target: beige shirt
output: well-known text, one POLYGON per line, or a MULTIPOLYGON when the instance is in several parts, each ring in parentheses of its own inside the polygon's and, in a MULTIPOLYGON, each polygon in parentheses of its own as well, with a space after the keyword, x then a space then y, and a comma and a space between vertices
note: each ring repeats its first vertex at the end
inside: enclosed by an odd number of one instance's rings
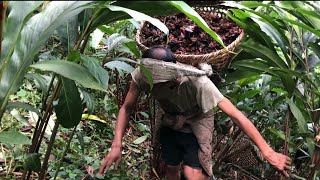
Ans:
MULTIPOLYGON (((213 83, 207 76, 202 76, 198 77, 194 76, 187 76, 189 77, 184 77, 185 79, 181 84, 172 88, 168 86, 163 86, 160 88, 152 89, 151 93, 159 103, 161 107, 166 113, 179 114, 185 114, 196 112, 201 112, 206 113, 218 104, 224 97, 221 93, 213 83)), ((141 90, 148 90, 149 84, 143 80, 142 75, 139 68, 136 68, 131 74, 133 80, 141 90)))

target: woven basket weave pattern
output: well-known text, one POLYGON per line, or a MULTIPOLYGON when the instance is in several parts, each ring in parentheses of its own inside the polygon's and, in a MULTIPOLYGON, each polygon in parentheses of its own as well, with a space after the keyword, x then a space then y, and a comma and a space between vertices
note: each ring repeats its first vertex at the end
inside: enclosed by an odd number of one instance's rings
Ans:
MULTIPOLYGON (((230 44, 226 47, 226 48, 215 51, 211 53, 199 55, 191 55, 179 54, 175 54, 176 60, 182 63, 190 64, 195 66, 199 64, 200 63, 207 63, 212 65, 213 70, 218 72, 228 67, 232 58, 237 50, 240 44, 240 43, 244 36, 244 31, 242 31, 240 35, 236 38, 237 39, 230 44)), ((192 7, 197 11, 211 11, 216 13, 216 15, 222 18, 226 18, 225 14, 220 11, 227 8, 221 6, 216 3, 211 3, 213 4, 192 4, 192 7)), ((140 29, 138 29, 136 36, 136 40, 139 48, 144 52, 145 51, 149 48, 142 44, 144 38, 141 32, 142 32, 147 23, 146 22, 142 22, 140 29)))

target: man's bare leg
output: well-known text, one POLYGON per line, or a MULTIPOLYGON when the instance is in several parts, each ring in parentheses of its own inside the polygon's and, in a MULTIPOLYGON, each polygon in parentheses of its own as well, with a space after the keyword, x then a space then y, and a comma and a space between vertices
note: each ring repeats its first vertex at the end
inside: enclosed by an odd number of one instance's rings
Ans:
POLYGON ((192 168, 192 167, 185 165, 184 168, 184 174, 187 179, 188 180, 207 180, 208 178, 207 174, 201 169, 192 168))

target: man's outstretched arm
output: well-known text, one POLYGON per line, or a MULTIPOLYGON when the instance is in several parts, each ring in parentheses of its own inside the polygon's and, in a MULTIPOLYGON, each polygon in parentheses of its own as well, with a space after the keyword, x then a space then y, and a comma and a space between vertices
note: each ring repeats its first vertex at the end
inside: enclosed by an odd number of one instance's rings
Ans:
POLYGON ((136 102, 140 92, 135 82, 131 81, 130 88, 126 97, 124 103, 120 109, 119 112, 116 123, 114 140, 113 141, 111 148, 111 150, 108 154, 103 160, 100 167, 99 172, 101 174, 105 173, 110 167, 112 163, 115 163, 116 170, 121 160, 122 143, 122 139, 124 135, 126 127, 128 126, 130 112, 132 108, 136 102))
POLYGON ((279 171, 284 175, 287 177, 289 177, 288 173, 285 171, 290 169, 291 159, 288 157, 280 153, 275 152, 267 143, 253 124, 247 117, 243 115, 243 113, 236 108, 227 98, 223 98, 218 105, 218 107, 230 117, 245 133, 258 147, 260 150, 264 158, 279 171))

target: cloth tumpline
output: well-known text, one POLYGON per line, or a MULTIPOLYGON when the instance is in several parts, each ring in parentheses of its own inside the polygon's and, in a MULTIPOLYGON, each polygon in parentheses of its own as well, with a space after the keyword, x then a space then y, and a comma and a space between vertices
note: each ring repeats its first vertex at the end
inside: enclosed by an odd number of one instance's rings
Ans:
MULTIPOLYGON (((212 108, 217 106, 217 105, 224 97, 209 78, 205 75, 197 76, 183 76, 183 74, 178 74, 183 79, 180 85, 173 88, 169 86, 164 85, 159 88, 152 88, 151 93, 158 102, 159 102, 160 106, 165 113, 162 117, 161 126, 167 126, 177 131, 193 133, 196 137, 200 147, 198 156, 201 164, 206 173, 210 176, 212 176, 212 138, 214 126, 214 115, 212 108)), ((133 81, 136 83, 139 89, 148 91, 150 87, 139 67, 131 73, 133 81)), ((166 73, 164 70, 162 73, 166 73)))

